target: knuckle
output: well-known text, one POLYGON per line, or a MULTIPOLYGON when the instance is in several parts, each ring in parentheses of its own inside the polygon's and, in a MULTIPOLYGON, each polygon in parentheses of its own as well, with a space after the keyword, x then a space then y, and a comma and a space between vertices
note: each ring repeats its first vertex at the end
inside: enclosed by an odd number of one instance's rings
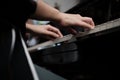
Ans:
POLYGON ((93 21, 93 19, 91 18, 88 19, 91 21, 93 21))
POLYGON ((76 16, 81 17, 81 15, 80 14, 76 14, 76 16))
POLYGON ((50 27, 49 23, 47 26, 50 27))

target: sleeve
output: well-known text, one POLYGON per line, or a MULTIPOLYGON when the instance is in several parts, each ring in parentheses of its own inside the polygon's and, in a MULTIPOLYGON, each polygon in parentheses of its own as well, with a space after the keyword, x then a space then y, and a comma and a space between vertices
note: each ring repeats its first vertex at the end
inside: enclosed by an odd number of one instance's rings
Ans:
POLYGON ((28 8, 31 14, 32 15, 36 10, 37 5, 36 0, 29 0, 29 7, 31 8, 28 8))

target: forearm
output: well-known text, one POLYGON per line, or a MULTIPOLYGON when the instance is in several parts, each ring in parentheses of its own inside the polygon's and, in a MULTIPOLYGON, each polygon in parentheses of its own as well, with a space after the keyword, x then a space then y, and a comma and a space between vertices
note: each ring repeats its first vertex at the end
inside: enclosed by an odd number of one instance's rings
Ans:
POLYGON ((58 12, 60 11, 50 6, 43 1, 42 0, 38 0, 37 3, 37 8, 35 14, 34 13, 33 18, 40 20, 46 20, 59 21, 60 20, 60 16, 58 15, 62 12, 58 12))
POLYGON ((40 20, 48 20, 56 22, 61 25, 66 27, 67 26, 80 26, 81 28, 81 26, 85 28, 93 29, 94 27, 94 23, 92 19, 93 18, 85 17, 80 16, 82 15, 77 14, 73 14, 63 13, 56 9, 50 6, 43 1, 41 0, 37 0, 37 8, 35 14, 34 13, 33 18, 40 20))

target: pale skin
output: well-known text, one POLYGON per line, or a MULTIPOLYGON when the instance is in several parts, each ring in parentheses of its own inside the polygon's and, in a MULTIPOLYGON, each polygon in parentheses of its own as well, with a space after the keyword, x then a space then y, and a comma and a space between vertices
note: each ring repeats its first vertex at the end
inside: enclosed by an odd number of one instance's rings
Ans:
POLYGON ((42 36, 43 37, 47 38, 48 39, 60 38, 61 37, 62 39, 63 36, 61 32, 59 31, 60 30, 50 25, 35 25, 27 23, 26 24, 26 28, 30 30, 28 31, 42 36))
MULTIPOLYGON (((69 30, 70 30, 75 33, 76 33, 76 31, 70 27, 68 26, 74 26, 81 27, 89 29, 94 29, 95 25, 93 20, 91 19, 93 18, 88 17, 84 17, 79 14, 70 14, 61 12, 58 10, 52 7, 47 4, 42 0, 37 0, 37 8, 34 14, 32 15, 31 16, 32 19, 41 20, 46 20, 53 21, 59 24, 60 25, 64 28, 69 28, 69 30)), ((43 26, 42 24, 42 27, 33 27, 38 25, 35 25, 25 24, 27 25, 27 29, 28 29, 36 33, 41 34, 47 35, 50 36, 57 38, 59 37, 63 37, 62 33, 56 28, 50 25, 45 25, 43 26)))

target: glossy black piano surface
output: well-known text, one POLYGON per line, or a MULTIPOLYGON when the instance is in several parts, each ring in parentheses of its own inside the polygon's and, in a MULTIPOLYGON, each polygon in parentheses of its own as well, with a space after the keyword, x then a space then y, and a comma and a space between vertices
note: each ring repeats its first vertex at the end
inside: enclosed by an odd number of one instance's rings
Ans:
MULTIPOLYGON (((68 80, 115 80, 117 77, 119 80, 119 76, 116 75, 116 72, 118 69, 119 60, 118 56, 120 52, 119 50, 120 46, 120 29, 116 30, 118 31, 114 31, 108 34, 97 36, 92 36, 88 38, 82 40, 78 38, 79 39, 75 42, 67 45, 63 45, 40 51, 36 51, 35 53, 31 54, 33 61, 37 64, 43 66, 60 75, 66 78, 68 78, 68 80), (54 56, 53 58, 57 58, 57 57, 61 56, 66 56, 63 59, 63 57, 61 59, 60 61, 51 63, 47 57, 48 61, 49 62, 44 61, 45 56, 47 56, 48 55, 43 55, 48 51, 49 55, 54 56), (72 52, 76 52, 77 58, 76 58, 74 54, 73 56, 71 59, 75 58, 74 59, 74 61, 70 60, 70 55, 72 52), (73 50, 66 49, 62 49, 63 47, 68 48, 69 45, 73 45, 74 44, 75 48, 73 48, 73 50), (67 58, 66 55, 64 54, 71 53, 69 54, 68 54, 69 58, 68 63, 66 62, 64 63, 64 60, 61 60, 67 58), (61 55, 60 54, 59 50, 60 52, 61 50, 61 55), (57 54, 58 52, 59 54, 59 56, 57 54), (56 57, 56 54, 58 56, 56 57), (113 75, 114 73, 115 75, 113 75), (66 51, 67 50, 69 51, 66 51)), ((120 8, 119 10, 120 4, 120 0, 87 0, 84 2, 79 4, 67 11, 67 13, 76 13, 80 14, 84 16, 88 16, 92 17, 96 24, 96 25, 101 24, 108 21, 119 18, 120 16, 120 8)), ((51 23, 54 25, 57 25, 53 23, 51 23)), ((67 34, 66 31, 65 34, 67 34)), ((67 59, 65 60, 67 61, 67 59)))
POLYGON ((86 0, 82 3, 80 2, 79 4, 67 11, 65 12, 70 13, 74 13, 81 14, 83 16, 88 16, 92 17, 96 24, 100 24, 107 21, 118 18, 120 17, 120 9, 119 11, 120 4, 120 0, 86 0))

